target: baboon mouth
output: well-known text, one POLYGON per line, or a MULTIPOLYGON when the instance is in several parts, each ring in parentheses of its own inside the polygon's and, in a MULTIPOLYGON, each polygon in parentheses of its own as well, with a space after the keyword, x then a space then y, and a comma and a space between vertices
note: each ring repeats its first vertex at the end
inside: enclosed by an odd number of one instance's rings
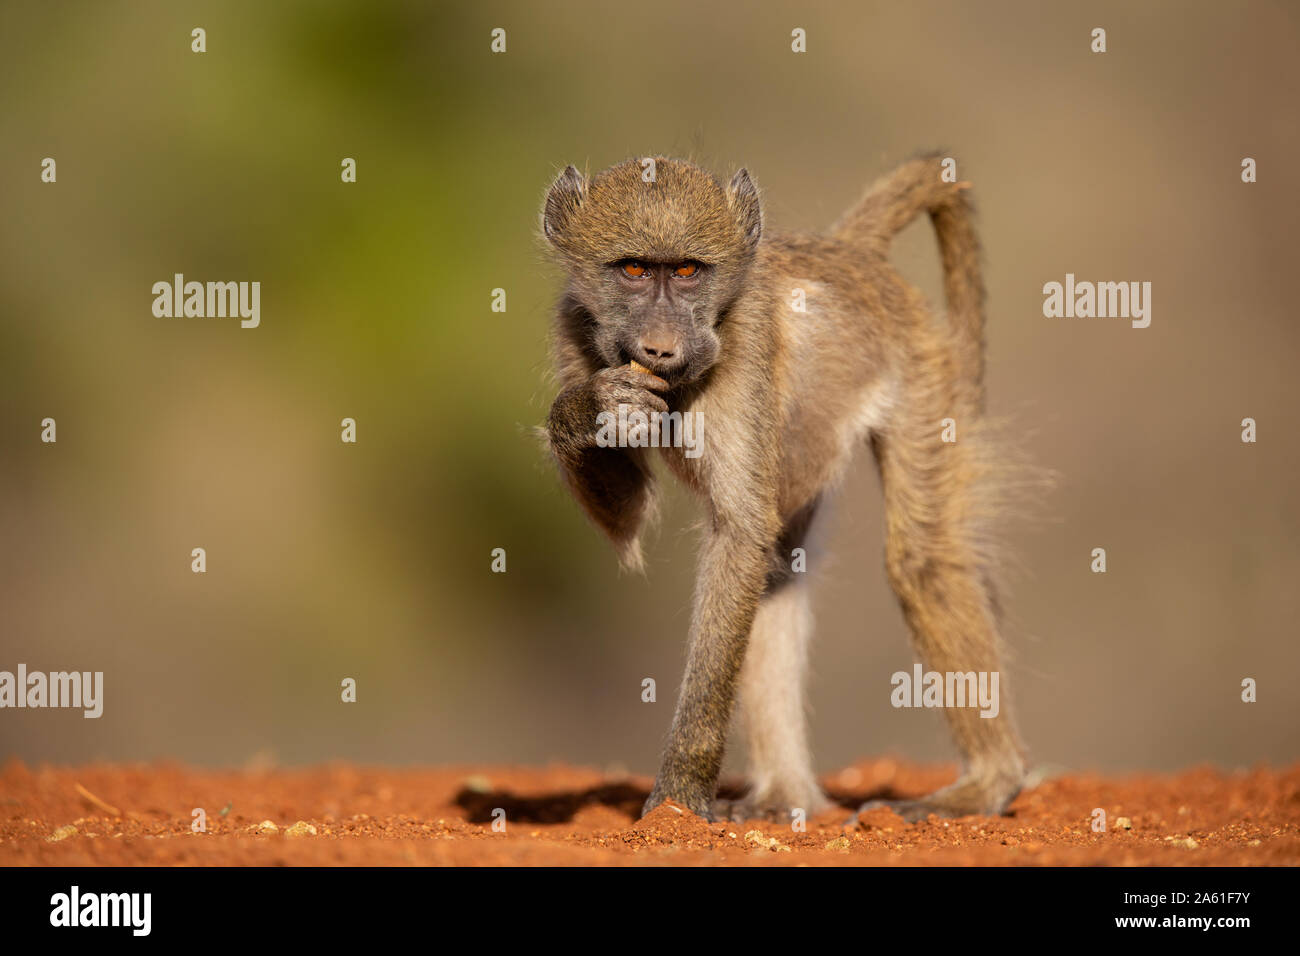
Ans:
POLYGON ((668 383, 670 387, 674 388, 691 380, 690 365, 679 365, 667 369, 651 368, 651 372, 668 383))
POLYGON ((648 360, 644 361, 625 356, 622 364, 630 366, 633 370, 656 376, 672 384, 676 384, 689 379, 690 364, 685 362, 648 360))

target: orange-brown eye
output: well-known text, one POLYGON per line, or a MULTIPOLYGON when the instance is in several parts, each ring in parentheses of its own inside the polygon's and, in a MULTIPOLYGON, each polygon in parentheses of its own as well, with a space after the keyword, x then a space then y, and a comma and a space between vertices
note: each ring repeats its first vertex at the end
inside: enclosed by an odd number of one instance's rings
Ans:
POLYGON ((674 270, 674 275, 685 278, 694 276, 697 271, 697 265, 694 263, 684 263, 677 266, 674 270))
POLYGON ((625 264, 621 267, 626 275, 633 278, 639 278, 645 276, 647 271, 645 267, 640 262, 630 262, 625 264))

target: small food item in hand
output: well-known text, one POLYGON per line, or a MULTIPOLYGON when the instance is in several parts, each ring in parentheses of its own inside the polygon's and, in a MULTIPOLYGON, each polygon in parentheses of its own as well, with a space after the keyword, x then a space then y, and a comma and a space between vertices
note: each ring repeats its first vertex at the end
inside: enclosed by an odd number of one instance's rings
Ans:
POLYGON ((654 374, 651 370, 643 366, 634 360, 630 360, 630 367, 635 371, 636 371, 648 374, 654 374))

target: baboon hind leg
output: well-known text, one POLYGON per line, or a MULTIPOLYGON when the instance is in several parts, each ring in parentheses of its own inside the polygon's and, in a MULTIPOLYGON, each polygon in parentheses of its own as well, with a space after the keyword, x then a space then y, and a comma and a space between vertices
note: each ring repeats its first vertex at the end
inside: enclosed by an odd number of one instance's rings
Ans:
POLYGON ((911 822, 932 814, 945 817, 1001 814, 1020 791, 1025 771, 1021 744, 1005 699, 999 636, 999 601, 986 534, 988 520, 996 514, 988 495, 987 451, 981 447, 975 414, 956 416, 957 441, 942 442, 940 422, 961 405, 957 397, 933 387, 919 392, 902 406, 907 409, 887 432, 872 437, 885 497, 886 560, 889 579, 899 599, 916 650, 927 672, 998 674, 997 710, 994 716, 981 716, 981 706, 956 707, 945 701, 944 714, 965 765, 958 781, 918 800, 872 801, 861 809, 890 806, 911 822))

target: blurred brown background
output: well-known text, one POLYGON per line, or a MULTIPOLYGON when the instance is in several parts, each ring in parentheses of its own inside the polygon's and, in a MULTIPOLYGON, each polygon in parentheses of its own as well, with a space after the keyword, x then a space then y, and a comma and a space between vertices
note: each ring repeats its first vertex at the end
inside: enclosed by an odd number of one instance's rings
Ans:
MULTIPOLYGON (((611 553, 566 497, 529 433, 550 404, 544 341, 557 283, 534 233, 543 189, 566 162, 595 169, 646 152, 688 155, 724 174, 744 163, 765 190, 769 229, 823 229, 878 175, 920 148, 948 147, 975 186, 987 256, 991 411, 1011 418, 1026 452, 1061 476, 1054 490, 1008 533, 1023 569, 1013 593, 1011 692, 1034 760, 1111 769, 1294 761, 1300 754, 1297 450, 1296 181, 1297 5, 1289 3, 656 3, 652 8, 566 3, 175 3, 8 5, 0 14, 0 581, 0 669, 105 671, 105 714, 97 722, 68 711, 0 711, 0 755, 32 761, 115 760, 449 762, 566 760, 653 772, 682 666, 694 548, 694 504, 673 492, 643 578, 617 573, 611 553), (151 285, 180 271, 192 279, 261 281, 262 327, 244 331, 234 319, 155 319, 151 285), (1082 280, 1152 281, 1153 323, 1043 317, 1041 286, 1070 272, 1082 280), (1259 703, 1239 702, 1242 677, 1259 680, 1259 703), (342 417, 358 420, 358 445, 339 442, 342 417), (1109 573, 1089 572, 1091 548, 1107 548, 1109 573), (358 680, 358 704, 339 703, 342 678, 358 680), (43 417, 58 419, 58 444, 39 442, 43 417), (341 158, 357 158, 358 183, 340 183, 341 158), (508 574, 489 573, 494 547, 508 549, 508 574), (489 52, 491 28, 507 29, 508 53, 489 52), (1244 156, 1259 161, 1259 183, 1239 181, 1244 156), (659 681, 658 704, 639 701, 644 676, 659 681), (1259 422, 1258 444, 1239 441, 1244 416, 1259 422), (807 29, 808 53, 790 53, 792 28, 807 29), (208 573, 190 572, 193 547, 207 548, 208 573), (1108 53, 1089 52, 1095 26, 1108 30, 1108 53), (193 27, 207 29, 207 53, 189 52, 193 27), (45 156, 57 159, 57 184, 39 182, 45 156), (489 311, 493 288, 507 289, 508 312, 489 311)), ((829 566, 819 568, 814 743, 823 770, 882 751, 935 760, 952 756, 937 714, 889 707, 889 675, 913 661, 882 567, 879 493, 867 453, 841 497, 829 566)), ((937 300, 938 263, 928 224, 913 226, 896 259, 937 300)))

